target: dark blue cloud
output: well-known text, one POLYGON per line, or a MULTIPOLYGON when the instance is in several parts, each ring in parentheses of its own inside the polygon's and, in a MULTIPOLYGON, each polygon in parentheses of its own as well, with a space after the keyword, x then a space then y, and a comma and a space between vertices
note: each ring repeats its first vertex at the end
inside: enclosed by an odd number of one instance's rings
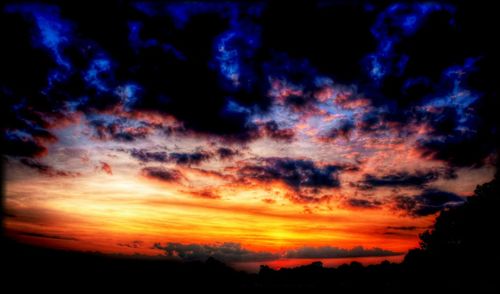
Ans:
MULTIPOLYGON (((452 5, 428 2, 426 3, 398 3, 392 4, 377 16, 377 19, 371 29, 371 32, 378 42, 377 51, 367 56, 366 61, 368 73, 373 80, 378 82, 389 76, 399 76, 403 74, 410 57, 405 54, 399 54, 396 48, 403 38, 411 36, 415 34, 430 15, 434 13, 445 12, 451 14, 455 13, 455 9, 452 5)), ((420 77, 417 79, 405 81, 407 88, 410 83, 417 83, 418 79, 423 79, 420 77)), ((453 25, 454 21, 451 17, 448 25, 453 25)))
POLYGON ((23 158, 19 160, 22 164, 36 171, 41 174, 52 177, 73 177, 81 175, 79 174, 81 173, 69 171, 57 169, 49 165, 40 162, 40 161, 29 158, 23 158))
POLYGON ((216 150, 216 152, 220 159, 230 159, 240 154, 241 153, 237 150, 234 150, 230 148, 225 147, 221 147, 216 150))
POLYGON ((293 139, 295 135, 295 131, 292 129, 284 128, 280 128, 280 126, 274 121, 269 121, 261 125, 262 133, 266 135, 266 136, 274 139, 279 140, 289 141, 293 139))
POLYGON ((36 26, 36 32, 34 32, 32 39, 35 47, 43 47, 49 51, 53 56, 57 64, 69 68, 70 66, 66 57, 64 57, 62 51, 71 41, 72 26, 70 22, 62 19, 60 16, 60 10, 58 6, 29 3, 23 4, 10 4, 5 7, 4 12, 9 13, 20 13, 30 21, 33 21, 36 26))
POLYGON ((361 187, 368 189, 379 187, 422 187, 429 183, 437 180, 441 175, 439 171, 430 170, 432 171, 418 171, 414 173, 404 172, 400 172, 386 175, 378 176, 370 174, 366 174, 364 178, 360 184, 360 188, 361 187))
POLYGON ((421 194, 413 196, 397 196, 395 199, 395 205, 396 209, 404 211, 410 215, 417 217, 426 216, 440 211, 446 208, 462 204, 465 200, 461 197, 453 193, 434 189, 426 189, 421 194))
POLYGON ((2 147, 2 154, 19 157, 35 157, 44 155, 47 151, 47 149, 42 142, 33 138, 32 136, 20 133, 17 134, 13 132, 5 132, 4 135, 2 147))
POLYGON ((169 158, 169 160, 176 163, 176 164, 183 165, 196 165, 201 163, 201 162, 209 160, 211 158, 211 154, 206 152, 200 151, 195 151, 197 152, 189 153, 177 153, 179 152, 170 153, 169 158))
POLYGON ((382 202, 376 200, 372 200, 356 198, 351 198, 346 200, 347 205, 348 205, 355 208, 363 208, 368 209, 377 208, 381 206, 382 204, 382 202))
POLYGON ((213 154, 203 151, 196 151, 191 153, 181 152, 176 152, 168 153, 164 151, 150 151, 143 149, 132 149, 129 154, 140 161, 145 163, 149 162, 170 163, 174 163, 180 165, 197 165, 212 158, 213 154))
POLYGON ((168 153, 164 151, 149 151, 142 149, 133 149, 130 151, 130 155, 134 158, 138 159, 140 161, 145 163, 150 162, 165 162, 165 163, 169 161, 168 153))
POLYGON ((359 125, 363 131, 383 131, 388 129, 388 123, 404 136, 408 125, 423 124, 429 127, 430 132, 420 140, 416 147, 420 150, 425 158, 444 161, 453 166, 483 166, 487 157, 496 152, 498 133, 498 121, 491 110, 486 110, 485 107, 496 107, 497 90, 489 86, 493 84, 488 77, 493 73, 494 64, 499 65, 496 50, 487 37, 478 37, 477 31, 492 32, 495 18, 484 5, 473 5, 452 3, 397 3, 390 5, 379 14, 372 28, 372 32, 379 43, 377 50, 366 58, 367 70, 375 84, 372 88, 370 98, 377 108, 370 113, 366 113, 359 125), (485 83, 468 83, 470 79, 481 75, 485 83))
POLYGON ((354 122, 350 120, 344 119, 339 122, 338 126, 333 128, 329 130, 325 137, 328 139, 335 139, 339 137, 342 137, 347 139, 355 128, 354 122))
POLYGON ((151 129, 158 126, 153 126, 146 122, 142 121, 137 121, 118 117, 111 115, 89 115, 89 124, 92 128, 94 130, 95 138, 102 140, 114 140, 124 142, 131 142, 140 139, 144 139, 151 131, 151 129))
POLYGON ((84 80, 92 87, 99 91, 108 92, 110 89, 105 80, 102 76, 109 76, 111 71, 111 61, 103 56, 99 58, 93 59, 90 63, 88 68, 84 75, 84 80))
POLYGON ((338 177, 338 172, 345 168, 341 166, 335 165, 318 166, 313 161, 288 158, 266 158, 260 160, 259 164, 253 165, 247 165, 239 169, 240 176, 244 178, 250 178, 265 182, 278 180, 283 182, 294 189, 305 188, 332 188, 339 187, 340 183, 338 177))

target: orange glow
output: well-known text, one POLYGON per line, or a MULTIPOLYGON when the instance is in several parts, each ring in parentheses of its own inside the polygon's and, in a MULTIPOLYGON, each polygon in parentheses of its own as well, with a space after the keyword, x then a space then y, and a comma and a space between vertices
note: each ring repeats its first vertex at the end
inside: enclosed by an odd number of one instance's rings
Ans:
MULTIPOLYGON (((302 246, 334 246, 346 248, 362 245, 366 247, 378 247, 399 252, 404 252, 418 245, 418 233, 388 235, 385 227, 393 225, 415 225, 415 219, 400 216, 383 209, 358 211, 340 204, 340 198, 333 197, 325 205, 308 205, 309 213, 304 211, 304 205, 290 202, 285 198, 278 196, 287 194, 286 187, 278 183, 251 187, 234 185, 220 186, 216 192, 220 199, 197 197, 176 188, 174 184, 163 184, 153 183, 148 179, 121 173, 115 169, 113 175, 96 174, 92 176, 76 178, 34 179, 29 186, 24 181, 9 181, 6 187, 6 210, 15 217, 6 218, 5 224, 10 234, 23 241, 58 248, 115 253, 156 255, 162 252, 151 248, 151 244, 159 242, 199 243, 236 242, 250 250, 277 252, 302 246), (118 245, 130 242, 138 239, 146 245, 134 248, 118 245), (37 233, 50 236, 61 236, 61 239, 27 235, 20 232, 37 233)), ((432 223, 433 217, 418 219, 418 226, 424 228, 432 223)), ((272 262, 272 266, 285 266, 287 261, 272 262)), ((208 177, 199 180, 214 181, 218 180, 208 177)))

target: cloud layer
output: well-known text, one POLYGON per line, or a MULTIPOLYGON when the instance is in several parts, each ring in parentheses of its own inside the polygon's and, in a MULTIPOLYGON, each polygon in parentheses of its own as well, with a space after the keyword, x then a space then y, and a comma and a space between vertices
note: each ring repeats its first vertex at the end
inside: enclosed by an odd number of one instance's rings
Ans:
POLYGON ((252 262, 250 261, 261 262, 278 259, 280 255, 264 252, 258 252, 245 249, 239 244, 235 243, 226 243, 210 245, 208 244, 191 244, 169 243, 162 245, 157 243, 154 244, 154 248, 164 251, 166 256, 177 258, 186 261, 201 260, 203 261, 210 257, 211 257, 224 262, 252 262))
POLYGON ((163 245, 159 243, 155 243, 153 247, 158 250, 162 250, 167 257, 178 258, 184 261, 205 260, 210 257, 214 258, 221 261, 230 263, 239 262, 262 262, 276 260, 283 258, 312 259, 339 258, 374 257, 380 257, 401 255, 403 253, 376 248, 366 249, 360 246, 349 249, 328 246, 318 247, 302 247, 279 253, 273 253, 247 250, 237 243, 205 244, 193 244, 167 243, 163 245))

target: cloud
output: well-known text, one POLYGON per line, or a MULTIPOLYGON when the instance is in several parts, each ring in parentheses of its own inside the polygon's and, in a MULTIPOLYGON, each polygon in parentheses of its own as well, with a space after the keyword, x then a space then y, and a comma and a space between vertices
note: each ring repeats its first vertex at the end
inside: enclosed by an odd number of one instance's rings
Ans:
POLYGON ((343 258, 366 257, 378 257, 393 256, 402 255, 402 252, 396 252, 375 247, 376 248, 366 249, 361 246, 355 247, 351 249, 347 249, 336 247, 327 246, 319 247, 310 247, 307 246, 296 249, 287 251, 283 257, 290 258, 319 259, 324 258, 343 258))
POLYGON ((100 169, 106 173, 110 175, 112 175, 113 174, 111 166, 107 163, 102 161, 99 163, 101 164, 100 169))
POLYGON ((166 256, 180 259, 184 261, 190 261, 199 260, 203 261, 210 257, 212 257, 220 261, 231 263, 236 262, 261 262, 279 259, 279 254, 265 252, 253 251, 243 248, 240 244, 236 243, 205 244, 185 244, 168 242, 164 245, 156 242, 153 247, 155 249, 162 250, 166 256))
POLYGON ((146 167, 141 170, 141 174, 145 177, 157 180, 164 182, 180 182, 183 177, 182 173, 177 170, 173 169, 168 169, 161 167, 146 167))
POLYGON ((215 170, 203 169, 196 167, 189 166, 187 167, 182 167, 185 169, 196 174, 206 178, 210 178, 231 182, 237 182, 238 180, 235 176, 229 173, 221 172, 215 170))
POLYGON ((47 148, 38 140, 28 137, 23 137, 15 135, 8 135, 6 132, 4 135, 4 140, 2 140, 2 154, 18 157, 41 157, 47 153, 47 148))
POLYGON ((291 201, 295 203, 302 204, 316 204, 328 202, 332 199, 333 195, 328 193, 322 193, 319 189, 315 188, 303 188, 296 191, 291 192, 293 193, 286 193, 285 196, 287 198, 291 201))
POLYGON ((351 198, 346 200, 346 204, 352 207, 357 208, 368 208, 366 209, 377 208, 379 207, 383 204, 379 201, 375 200, 371 200, 355 198, 351 198))
POLYGON ((220 199, 221 197, 220 195, 215 192, 217 191, 213 191, 213 187, 212 189, 208 188, 199 190, 191 191, 186 192, 196 197, 208 199, 220 199))
POLYGON ((340 182, 338 176, 340 171, 345 170, 352 170, 356 168, 345 165, 334 165, 330 164, 324 165, 318 165, 311 160, 303 159, 297 159, 285 157, 270 157, 268 158, 258 158, 255 163, 248 163, 237 168, 237 176, 239 180, 244 182, 250 180, 258 181, 262 183, 269 183, 274 181, 278 181, 290 188, 284 196, 291 201, 299 204, 318 203, 328 202, 332 198, 332 194, 324 189, 340 188, 340 182))
POLYGON ((328 131, 328 132, 325 137, 325 139, 335 139, 339 137, 344 137, 342 138, 348 139, 351 133, 355 128, 355 126, 353 122, 349 120, 341 120, 338 126, 328 131))
POLYGON ((52 177, 58 176, 65 177, 75 177, 80 175, 80 173, 76 172, 67 171, 53 168, 52 166, 44 164, 34 159, 28 158, 23 158, 19 160, 22 164, 36 171, 41 174, 52 177))
POLYGON ((59 240, 78 241, 78 239, 71 237, 59 235, 55 235, 42 233, 30 232, 21 232, 18 234, 31 237, 42 238, 54 239, 59 240))
POLYGON ((163 163, 169 162, 169 158, 167 153, 164 151, 159 151, 155 152, 151 151, 147 151, 146 149, 135 149, 135 148, 130 151, 130 155, 134 158, 135 158, 145 163, 150 162, 165 162, 163 163))
POLYGON ((69 118, 62 110, 62 103, 57 99, 48 98, 43 92, 51 76, 55 74, 57 66, 62 60, 58 52, 64 44, 60 40, 60 31, 66 28, 67 22, 58 27, 57 23, 61 21, 57 7, 35 4, 12 4, 2 5, 0 26, 4 45, 1 58, 2 67, 0 71, 0 94, 4 98, 0 103, 3 136, 2 141, 2 153, 10 156, 21 157, 41 157, 47 153, 47 145, 58 140, 49 129, 54 126, 54 122, 69 118), (7 27, 16 27, 16 33, 9 31, 7 27))
POLYGON ((289 141, 293 139, 295 135, 295 131, 293 129, 287 128, 280 128, 278 124, 274 121, 270 121, 265 123, 261 126, 262 131, 264 135, 277 140, 289 141))
POLYGON ((191 153, 181 152, 177 152, 167 153, 163 151, 148 151, 145 149, 132 149, 130 152, 131 156, 145 163, 149 162, 174 163, 180 165, 197 165, 212 158, 212 154, 204 151, 196 151, 191 153))
POLYGON ((93 128, 96 137, 101 140, 113 140, 125 142, 130 142, 134 141, 138 139, 144 139, 152 130, 147 126, 128 126, 128 121, 125 119, 115 119, 111 121, 107 121, 102 119, 97 119, 89 121, 89 123, 93 128))
POLYGON ((375 247, 375 248, 366 249, 361 246, 354 247, 350 249, 329 246, 317 247, 312 247, 306 246, 274 253, 258 251, 252 251, 244 248, 238 243, 193 244, 186 244, 169 242, 164 245, 160 243, 154 243, 153 248, 163 251, 166 256, 186 261, 205 260, 210 257, 214 258, 221 261, 230 263, 239 262, 261 262, 277 260, 283 258, 312 259, 339 258, 372 257, 381 257, 402 255, 402 252, 396 252, 375 247))
POLYGON ((495 146, 487 142, 490 140, 486 137, 494 136, 491 134, 487 134, 483 130, 471 135, 461 134, 459 132, 455 132, 443 138, 435 138, 423 139, 419 141, 417 147, 424 158, 444 161, 455 167, 481 167, 486 163, 486 159, 495 151, 495 146))
MULTIPOLYGON (((277 2, 270 2, 263 14, 262 19, 263 26, 262 41, 264 48, 272 48, 277 51, 287 52, 291 56, 298 58, 307 58, 310 64, 315 67, 318 71, 330 74, 337 80, 348 83, 361 76, 362 72, 360 61, 371 48, 375 49, 376 44, 370 32, 372 17, 368 11, 362 9, 362 5, 320 5, 314 1, 294 3, 284 6, 277 2), (349 46, 339 46, 324 36, 333 36, 349 46), (297 23, 297 19, 305 20, 297 23)), ((300 73, 292 73, 294 74, 300 77, 300 73)))
POLYGON ((118 246, 122 247, 135 248, 139 248, 143 246, 144 242, 140 240, 136 240, 126 243, 117 243, 118 246))
POLYGON ((387 229, 394 230, 409 231, 413 231, 417 229, 419 227, 413 226, 388 226, 387 229))
POLYGON ((241 154, 240 153, 238 150, 234 150, 230 148, 225 147, 221 147, 217 149, 216 152, 220 159, 224 160, 227 159, 231 159, 236 156, 241 154))
POLYGON ((174 162, 177 164, 182 165, 197 165, 204 161, 210 160, 211 156, 212 155, 208 153, 203 151, 195 151, 197 152, 189 153, 170 153, 169 157, 169 161, 174 162))
POLYGON ((435 181, 439 178, 440 174, 438 171, 430 170, 432 171, 417 171, 413 173, 405 172, 400 172, 381 176, 377 176, 370 174, 364 175, 364 179, 359 183, 359 187, 366 189, 370 189, 378 187, 422 187, 431 182, 435 181))
POLYGON ((290 187, 295 189, 304 188, 335 188, 341 186, 338 177, 338 172, 345 168, 338 165, 333 165, 317 166, 313 161, 309 160, 273 157, 260 159, 258 164, 254 165, 251 164, 244 166, 238 170, 239 175, 244 178, 250 178, 264 182, 275 181, 281 181, 290 187))
POLYGON ((416 121, 430 127, 430 131, 417 145, 425 158, 444 161, 452 166, 463 167, 482 167, 486 159, 499 147, 494 138, 498 138, 498 129, 499 121, 491 107, 499 106, 494 97, 498 97, 498 90, 494 88, 491 76, 499 62, 498 56, 486 37, 475 37, 473 31, 491 29, 487 21, 477 21, 491 17, 488 6, 474 7, 468 2, 454 5, 439 3, 394 3, 380 13, 372 30, 379 43, 379 52, 371 56, 371 72, 379 75, 380 95, 372 101, 381 106, 393 104, 391 112, 407 118, 401 121, 405 124, 416 121), (483 77, 483 82, 477 82, 483 77))
POLYGON ((453 193, 434 189, 426 189, 420 194, 413 196, 409 196, 401 195, 394 198, 394 206, 397 210, 401 210, 410 215, 416 217, 420 217, 430 215, 440 211, 446 208, 462 204, 465 200, 461 197, 453 193))
MULTIPOLYGON (((171 21, 176 18, 172 15, 144 16, 139 14, 137 29, 142 33, 137 37, 137 44, 149 43, 153 45, 135 47, 134 53, 141 61, 138 71, 130 76, 144 88, 143 98, 138 100, 134 108, 138 110, 153 110, 174 116, 189 130, 199 133, 213 135, 235 140, 248 140, 253 138, 257 128, 249 119, 254 112, 266 111, 271 102, 260 85, 266 81, 262 77, 254 76, 251 70, 243 70, 244 65, 242 60, 252 57, 252 47, 259 42, 249 43, 247 35, 252 31, 240 26, 249 22, 233 20, 213 9, 209 12, 188 14, 187 23, 180 29, 171 21), (161 23, 171 32, 163 35, 151 23, 152 18, 161 23), (246 87, 234 86, 240 78, 246 78, 246 87), (140 35, 151 34, 150 40, 140 40, 140 35), (163 53, 164 48, 170 48, 168 55, 163 53), (213 51, 214 46, 222 49, 213 51), (240 50, 245 50, 246 57, 240 50), (207 66, 208 62, 214 66, 207 66)), ((184 4, 185 11, 195 11, 197 6, 184 4)), ((247 14, 243 9, 241 17, 245 18, 247 14)))
POLYGON ((269 198, 265 198, 261 200, 263 201, 262 202, 266 203, 267 204, 275 204, 276 202, 276 200, 269 198))

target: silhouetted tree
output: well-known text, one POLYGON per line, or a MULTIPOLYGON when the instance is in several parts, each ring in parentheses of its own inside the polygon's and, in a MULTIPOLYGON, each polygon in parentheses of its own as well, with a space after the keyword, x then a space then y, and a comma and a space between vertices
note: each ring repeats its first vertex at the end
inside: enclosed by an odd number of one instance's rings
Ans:
MULTIPOLYGON (((450 208, 442 212, 437 218, 433 228, 421 234, 420 249, 411 250, 405 258, 404 265, 415 274, 434 278, 439 277, 441 282, 446 281, 468 286, 472 288, 482 285, 487 288, 493 288, 492 284, 499 284, 495 281, 498 275, 500 258, 498 252, 498 244, 500 221, 500 216, 498 212, 500 205, 499 176, 498 172, 492 181, 478 186, 475 191, 474 196, 469 197, 463 205, 450 208)), ((439 283, 435 279, 433 283, 439 283)))

